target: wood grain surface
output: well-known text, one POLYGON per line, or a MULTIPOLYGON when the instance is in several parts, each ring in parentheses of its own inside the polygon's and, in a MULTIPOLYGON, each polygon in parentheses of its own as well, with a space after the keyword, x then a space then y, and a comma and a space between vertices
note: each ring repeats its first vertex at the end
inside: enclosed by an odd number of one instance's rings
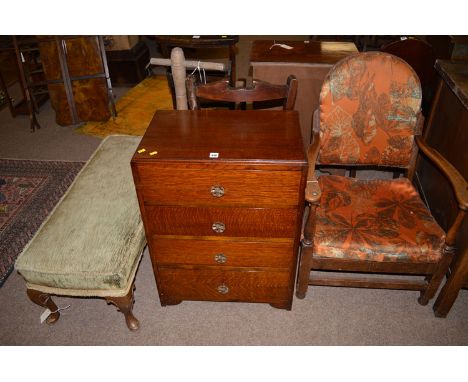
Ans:
POLYGON ((227 110, 212 110, 178 111, 161 110, 156 112, 137 150, 146 149, 141 153, 136 153, 133 159, 136 162, 148 161, 152 163, 167 161, 198 163, 241 163, 245 165, 289 165, 306 166, 305 153, 302 145, 301 134, 298 128, 298 115, 296 111, 249 110, 245 111, 227 110), (210 153, 218 153, 218 158, 210 158, 210 153), (149 155, 154 152, 158 154, 149 155))
POLYGON ((182 235, 205 236, 209 235, 243 237, 251 236, 258 237, 274 237, 281 238, 294 237, 296 229, 297 209, 293 208, 288 209, 244 208, 194 207, 162 206, 146 206, 145 208, 148 218, 150 231, 155 234, 162 235, 182 235), (218 222, 224 223, 226 227, 224 233, 215 233, 212 228, 212 224, 218 222))
POLYGON ((157 168, 146 163, 137 165, 137 171, 141 180, 139 184, 144 202, 154 202, 161 205, 201 205, 224 206, 255 206, 260 207, 295 206, 299 204, 298 184, 301 178, 301 171, 243 171, 237 170, 225 171, 188 168, 190 169, 157 168), (224 195, 217 197, 212 195, 211 188, 217 186, 223 188, 224 195))
POLYGON ((216 265, 220 266, 245 267, 261 267, 284 268, 288 269, 293 264, 293 258, 291 255, 294 243, 293 239, 275 242, 251 238, 246 238, 241 241, 234 238, 223 238, 223 240, 211 240, 208 238, 178 236, 180 237, 166 237, 155 235, 152 239, 153 256, 158 263, 162 265, 173 264, 216 265), (221 254, 224 256, 225 262, 221 263, 217 260, 216 256, 221 254))
POLYGON ((313 41, 303 42, 305 41, 291 41, 257 40, 253 42, 251 51, 250 60, 253 66, 257 62, 305 63, 328 64, 334 64, 341 59, 358 51, 354 43, 350 42, 335 42, 313 41), (274 44, 279 44, 284 43, 294 49, 286 49, 274 44))
POLYGON ((160 286, 162 295, 169 295, 172 299, 195 300, 228 301, 271 302, 280 302, 288 300, 288 294, 289 272, 275 271, 227 271, 215 269, 188 269, 164 267, 160 267, 159 271, 161 282, 160 286), (223 294, 218 291, 219 286, 227 286, 228 292, 223 294))
POLYGON ((304 201, 304 189, 307 170, 306 158, 302 143, 297 113, 292 111, 255 111, 204 110, 200 111, 160 111, 155 114, 131 162, 134 180, 147 238, 161 305, 173 305, 185 300, 265 302, 276 308, 291 310, 304 201), (209 153, 218 152, 218 157, 210 158, 209 153))

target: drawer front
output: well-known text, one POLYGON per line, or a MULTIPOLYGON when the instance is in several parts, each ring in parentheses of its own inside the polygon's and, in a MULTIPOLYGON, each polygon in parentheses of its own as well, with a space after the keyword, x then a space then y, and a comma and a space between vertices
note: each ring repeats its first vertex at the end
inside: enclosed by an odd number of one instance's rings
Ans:
POLYGON ((164 298, 168 298, 172 300, 190 300, 268 302, 286 302, 290 296, 288 285, 290 273, 278 271, 273 272, 257 271, 226 271, 214 269, 185 269, 165 267, 158 267, 160 283, 157 288, 164 298))
POLYGON ((163 205, 205 205, 222 206, 226 205, 239 206, 271 207, 276 206, 296 206, 299 202, 299 188, 301 177, 301 171, 267 171, 217 170, 204 170, 157 168, 150 165, 139 164, 138 167, 140 192, 145 202, 152 202, 163 205))
POLYGON ((158 264, 168 264, 203 265, 235 267, 262 267, 281 268, 288 269, 292 266, 294 258, 293 247, 293 240, 277 242, 261 241, 210 240, 194 239, 167 238, 158 236, 153 236, 152 241, 152 255, 158 264))
POLYGON ((235 208, 225 208, 154 206, 145 206, 148 224, 151 235, 172 235, 205 236, 260 237, 295 238, 297 209, 235 208))

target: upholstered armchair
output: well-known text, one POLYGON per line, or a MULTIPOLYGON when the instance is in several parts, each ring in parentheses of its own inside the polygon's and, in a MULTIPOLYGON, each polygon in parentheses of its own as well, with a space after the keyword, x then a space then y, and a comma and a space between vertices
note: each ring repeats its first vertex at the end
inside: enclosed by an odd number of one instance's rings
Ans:
POLYGON ((336 64, 325 79, 321 92, 319 110, 315 113, 313 123, 313 139, 308 151, 309 171, 305 196, 310 208, 304 228, 296 293, 298 298, 304 298, 310 285, 338 286, 420 290, 419 302, 424 305, 434 296, 452 260, 455 238, 468 206, 467 183, 455 169, 438 153, 426 145, 420 136, 423 120, 421 114, 421 87, 418 77, 410 66, 398 57, 379 52, 366 52, 349 56, 336 64), (442 230, 426 207, 412 183, 418 149, 439 167, 452 184, 459 204, 459 214, 447 233, 442 230), (372 168, 398 171, 405 175, 387 179, 364 179, 332 175, 315 176, 315 170, 321 166, 366 169, 372 168), (388 277, 389 274, 404 274, 412 277, 388 277))

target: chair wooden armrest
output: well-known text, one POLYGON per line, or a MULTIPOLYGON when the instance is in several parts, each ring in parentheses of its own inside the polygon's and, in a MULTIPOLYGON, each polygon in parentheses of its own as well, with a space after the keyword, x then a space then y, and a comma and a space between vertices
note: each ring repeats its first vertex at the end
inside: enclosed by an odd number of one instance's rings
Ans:
POLYGON ((468 210, 468 183, 455 167, 450 163, 436 150, 427 145, 420 135, 415 138, 417 144, 422 152, 439 168, 449 181, 454 191, 460 209, 465 211, 468 210))
POLYGON ((308 167, 307 182, 305 192, 305 198, 307 202, 312 203, 317 203, 320 199, 321 195, 321 191, 319 186, 318 181, 315 175, 315 165, 319 150, 320 140, 318 133, 313 133, 313 141, 308 149, 308 167))
POLYGON ((313 118, 313 130, 312 141, 309 146, 307 154, 308 158, 308 167, 307 182, 305 192, 305 199, 310 205, 309 213, 303 229, 303 235, 302 246, 312 246, 315 229, 315 211, 319 203, 321 196, 321 190, 317 179, 315 175, 315 168, 320 146, 320 135, 318 131, 318 112, 316 111, 313 118))
POLYGON ((307 154, 308 160, 308 167, 307 182, 305 192, 305 200, 312 204, 318 204, 321 196, 321 191, 317 180, 315 174, 315 169, 317 158, 319 153, 320 145, 320 135, 318 131, 318 112, 316 111, 313 118, 313 128, 312 141, 309 146, 307 154))

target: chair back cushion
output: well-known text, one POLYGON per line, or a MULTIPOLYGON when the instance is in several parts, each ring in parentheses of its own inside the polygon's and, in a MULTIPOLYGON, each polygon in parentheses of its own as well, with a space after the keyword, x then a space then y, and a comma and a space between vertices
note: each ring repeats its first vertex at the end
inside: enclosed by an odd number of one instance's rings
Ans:
POLYGON ((319 158, 319 164, 353 164, 391 166, 405 168, 409 166, 414 148, 414 135, 419 134, 419 119, 422 93, 419 80, 413 69, 403 60, 390 54, 379 52, 366 52, 352 55, 340 61, 330 70, 323 84, 320 96, 320 125, 321 147, 319 158))

